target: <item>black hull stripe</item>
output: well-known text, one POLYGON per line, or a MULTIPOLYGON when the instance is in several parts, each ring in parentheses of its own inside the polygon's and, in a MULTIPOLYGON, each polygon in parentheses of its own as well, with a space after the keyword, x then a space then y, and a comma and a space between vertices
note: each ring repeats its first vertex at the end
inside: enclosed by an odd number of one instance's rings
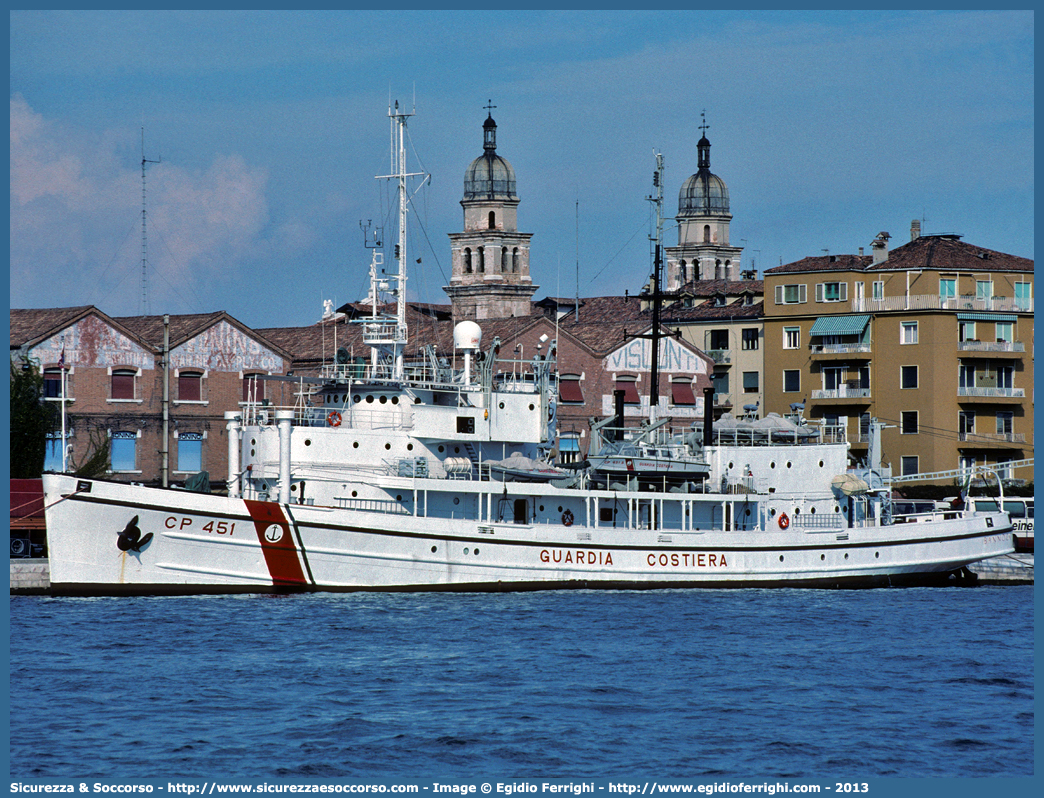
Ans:
MULTIPOLYGON (((876 542, 858 542, 844 541, 829 543, 799 544, 779 546, 659 545, 609 544, 594 544, 584 541, 569 543, 559 542, 507 540, 486 534, 478 539, 492 544, 547 548, 620 551, 619 550, 682 552, 705 550, 719 552, 771 552, 832 550, 838 549, 878 548, 965 540, 1012 533, 1011 525, 1005 527, 993 528, 962 534, 876 542)), ((475 536, 450 535, 360 527, 338 524, 305 522, 305 526, 311 528, 394 537, 441 541, 475 542, 475 536)), ((165 507, 151 504, 93 497, 87 494, 69 495, 69 500, 146 510, 163 511, 185 515, 204 515, 208 517, 252 521, 248 514, 213 513, 174 507, 165 507)), ((688 531, 661 529, 659 534, 693 534, 688 531)), ((757 530, 737 531, 728 534, 758 534, 757 530)), ((838 529, 838 534, 857 530, 844 529, 838 529)), ((419 516, 435 522, 443 519, 419 516)), ((637 531, 620 528, 621 532, 637 531)), ((600 531, 609 527, 598 527, 600 531)), ((894 529, 899 525, 887 528, 894 529)))

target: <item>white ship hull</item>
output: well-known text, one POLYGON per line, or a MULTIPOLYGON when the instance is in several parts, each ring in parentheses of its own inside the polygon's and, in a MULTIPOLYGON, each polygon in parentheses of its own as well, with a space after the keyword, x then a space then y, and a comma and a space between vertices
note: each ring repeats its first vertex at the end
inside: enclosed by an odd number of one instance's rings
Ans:
POLYGON ((517 590, 521 589, 788 586, 870 586, 944 581, 969 563, 1012 552, 1011 528, 1007 514, 967 516, 890 526, 837 529, 706 530, 619 528, 587 523, 582 517, 572 524, 520 524, 420 516, 246 500, 104 482, 85 482, 68 476, 44 475, 53 593, 66 595, 389 590, 517 590), (117 538, 132 520, 143 536, 153 535, 139 550, 120 551, 117 538))

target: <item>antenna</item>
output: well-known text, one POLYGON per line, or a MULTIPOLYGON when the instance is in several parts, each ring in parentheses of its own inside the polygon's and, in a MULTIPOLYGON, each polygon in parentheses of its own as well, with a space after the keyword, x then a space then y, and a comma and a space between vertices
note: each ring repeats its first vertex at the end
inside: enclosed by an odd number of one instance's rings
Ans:
POLYGON ((576 203, 576 290, 574 318, 575 323, 579 323, 580 319, 580 313, 579 290, 580 286, 579 279, 579 200, 577 196, 576 203))
POLYGON ((144 124, 141 125, 141 143, 142 159, 141 163, 142 195, 142 245, 141 278, 142 296, 139 312, 144 315, 149 315, 150 309, 148 294, 147 271, 147 230, 146 219, 147 215, 146 208, 146 163, 160 163, 162 159, 152 160, 146 159, 144 152, 144 124))

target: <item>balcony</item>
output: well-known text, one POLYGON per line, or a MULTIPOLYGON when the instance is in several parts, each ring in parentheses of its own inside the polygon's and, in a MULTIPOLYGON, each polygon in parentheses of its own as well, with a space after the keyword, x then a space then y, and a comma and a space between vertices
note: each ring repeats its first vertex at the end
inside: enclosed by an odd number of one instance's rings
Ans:
POLYGON ((1025 345, 1021 342, 983 342, 976 340, 967 340, 959 342, 958 349, 963 352, 967 352, 997 354, 1003 354, 1007 353, 1016 354, 1025 352, 1025 345))
POLYGON ((959 433, 959 440, 968 444, 989 446, 998 443, 1025 443, 1025 433, 959 433))
POLYGON ((851 305, 852 312, 868 313, 895 311, 934 310, 1013 312, 1031 313, 1034 308, 1034 298, 1018 298, 1002 297, 980 298, 972 295, 957 297, 941 297, 937 295, 906 295, 876 299, 853 299, 851 305))
POLYGON ((958 396, 966 398, 1007 399, 1021 399, 1025 397, 1025 390, 1020 388, 1004 387, 962 387, 958 387, 958 396))
POLYGON ((727 349, 709 349, 704 351, 713 361, 717 365, 731 365, 731 350, 727 349))
POLYGON ((811 399, 816 400, 834 400, 857 399, 870 399, 871 391, 869 388, 851 387, 847 385, 842 385, 834 389, 825 389, 813 390, 811 394, 811 399))

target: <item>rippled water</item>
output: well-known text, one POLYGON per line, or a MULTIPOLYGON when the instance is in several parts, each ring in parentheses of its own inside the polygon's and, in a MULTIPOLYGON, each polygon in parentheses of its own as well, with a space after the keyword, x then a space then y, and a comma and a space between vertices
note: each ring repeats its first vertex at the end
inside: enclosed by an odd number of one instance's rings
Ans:
POLYGON ((577 591, 494 594, 397 594, 75 599, 11 597, 11 776, 30 777, 420 777, 495 774, 499 777, 820 777, 1029 775, 1033 770, 1033 595, 1032 586, 853 591, 769 590, 595 592, 577 591))

